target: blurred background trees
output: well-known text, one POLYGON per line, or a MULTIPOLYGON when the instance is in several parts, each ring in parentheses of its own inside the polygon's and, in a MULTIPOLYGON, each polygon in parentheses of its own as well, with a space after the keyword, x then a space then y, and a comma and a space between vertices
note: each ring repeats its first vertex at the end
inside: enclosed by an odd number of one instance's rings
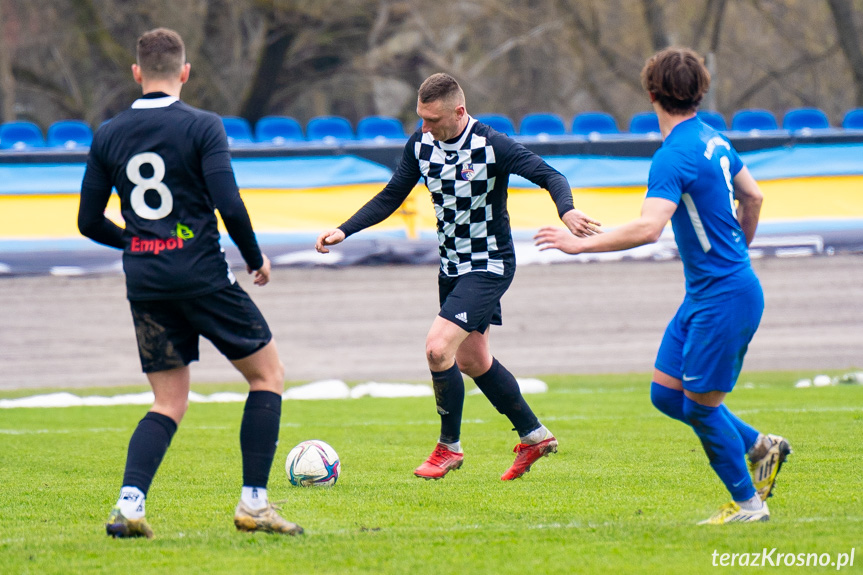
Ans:
POLYGON ((837 125, 847 109, 863 105, 863 0, 438 0, 432 3, 409 0, 0 0, 0 112, 3 121, 29 119, 45 127, 57 119, 80 118, 95 126, 128 106, 141 93, 130 77, 137 36, 156 25, 174 28, 184 36, 193 75, 182 96, 190 104, 254 121, 265 115, 291 115, 303 122, 316 115, 339 114, 355 121, 369 114, 393 115, 414 126, 416 89, 426 75, 447 70, 464 85, 471 113, 504 113, 517 120, 527 112, 555 112, 569 120, 577 111, 602 110, 612 113, 624 129, 631 114, 650 108, 640 86, 639 73, 646 57, 667 44, 690 45, 706 56, 715 78, 706 105, 729 117, 740 108, 766 108, 781 116, 788 107, 820 106, 837 125))

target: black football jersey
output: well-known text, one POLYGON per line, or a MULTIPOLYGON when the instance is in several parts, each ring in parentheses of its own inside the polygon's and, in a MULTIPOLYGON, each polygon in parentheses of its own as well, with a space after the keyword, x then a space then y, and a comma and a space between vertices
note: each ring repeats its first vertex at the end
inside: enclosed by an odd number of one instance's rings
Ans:
POLYGON ((122 234, 123 264, 126 275, 128 297, 131 301, 193 297, 226 287, 235 282, 221 247, 214 201, 204 178, 220 172, 229 172, 232 183, 233 176, 228 145, 222 122, 218 115, 194 108, 175 98, 162 93, 148 94, 105 124, 96 132, 89 154, 82 189, 82 209, 90 197, 106 203, 113 185, 119 194, 125 229, 122 234))

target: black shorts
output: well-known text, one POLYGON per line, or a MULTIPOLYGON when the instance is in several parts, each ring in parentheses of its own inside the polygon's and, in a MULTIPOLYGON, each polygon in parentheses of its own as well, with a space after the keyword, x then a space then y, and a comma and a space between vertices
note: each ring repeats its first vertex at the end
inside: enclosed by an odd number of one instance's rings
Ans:
POLYGON ((203 336, 210 340, 218 350, 230 360, 243 359, 267 345, 273 336, 262 314, 246 292, 237 283, 209 294, 192 298, 146 301, 130 301, 142 367, 145 374, 183 367, 199 359, 198 336, 203 336))
POLYGON ((513 281, 513 274, 503 276, 487 272, 471 272, 457 277, 450 277, 439 273, 438 281, 441 310, 438 315, 469 332, 476 331, 484 334, 489 325, 502 325, 502 317, 500 300, 513 281))

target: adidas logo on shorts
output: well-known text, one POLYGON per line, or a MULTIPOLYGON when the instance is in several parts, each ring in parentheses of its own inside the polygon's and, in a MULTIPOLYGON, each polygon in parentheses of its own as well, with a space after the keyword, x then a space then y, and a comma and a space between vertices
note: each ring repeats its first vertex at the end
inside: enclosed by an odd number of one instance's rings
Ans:
POLYGON ((459 320, 464 323, 467 323, 467 314, 466 312, 462 312, 455 315, 455 318, 459 320))

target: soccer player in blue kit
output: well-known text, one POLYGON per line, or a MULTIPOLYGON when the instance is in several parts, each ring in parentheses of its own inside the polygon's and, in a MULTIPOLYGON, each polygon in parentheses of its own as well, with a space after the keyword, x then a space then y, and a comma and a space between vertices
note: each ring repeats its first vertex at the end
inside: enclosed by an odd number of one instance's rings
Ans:
POLYGON ((581 239, 562 229, 542 228, 535 238, 542 249, 556 248, 568 253, 603 252, 622 250, 657 241, 670 219, 686 278, 686 297, 667 328, 657 353, 650 399, 659 411, 692 427, 702 443, 711 465, 734 499, 701 525, 769 520, 767 501, 779 470, 791 449, 783 437, 762 434, 735 416, 722 402, 736 383, 747 348, 759 324, 764 306, 763 292, 749 260, 748 247, 755 234, 763 198, 757 184, 727 139, 698 119, 695 112, 709 86, 710 76, 700 57, 690 49, 671 46, 649 58, 642 72, 642 83, 657 113, 664 142, 653 158, 641 217, 606 233, 581 239))
POLYGON ((261 531, 294 535, 304 532, 301 527, 282 518, 268 500, 266 487, 278 440, 284 372, 272 335, 262 314, 236 281, 224 257, 214 208, 218 210, 258 287, 269 283, 270 262, 261 252, 234 177, 226 135, 219 115, 193 108, 178 99, 190 72, 182 39, 174 30, 160 28, 144 33, 137 42, 137 63, 131 67, 134 79, 142 86, 143 96, 97 131, 91 147, 81 190, 78 225, 82 234, 101 244, 122 249, 127 289, 142 367, 154 392, 154 403, 131 436, 120 496, 106 523, 107 534, 116 537, 154 537, 145 517, 145 500, 153 478, 188 407, 190 384, 189 363, 198 359, 198 336, 207 337, 246 378, 250 386, 240 429, 243 484, 234 516, 235 528, 244 531, 261 531), (125 229, 116 225, 103 214, 114 186, 118 192, 125 229))
POLYGON ((573 207, 571 188, 565 177, 525 147, 472 118, 466 111, 464 92, 454 78, 441 72, 426 79, 418 90, 417 111, 423 126, 407 141, 399 167, 385 188, 338 228, 322 232, 316 243, 317 251, 324 253, 347 237, 386 219, 400 206, 422 177, 428 189, 436 211, 440 258, 438 280, 440 308, 426 339, 426 357, 432 378, 441 425, 439 439, 430 457, 413 472, 418 478, 439 479, 463 464, 460 430, 465 391, 462 373, 469 375, 495 408, 509 419, 519 436, 514 464, 500 477, 504 482, 521 477, 541 457, 557 451, 558 441, 531 410, 521 393, 515 377, 491 353, 489 345, 490 325, 502 325, 500 300, 513 280, 516 263, 506 203, 509 173, 518 174, 549 191, 561 219, 572 233, 585 236, 597 233, 597 223, 573 207))

